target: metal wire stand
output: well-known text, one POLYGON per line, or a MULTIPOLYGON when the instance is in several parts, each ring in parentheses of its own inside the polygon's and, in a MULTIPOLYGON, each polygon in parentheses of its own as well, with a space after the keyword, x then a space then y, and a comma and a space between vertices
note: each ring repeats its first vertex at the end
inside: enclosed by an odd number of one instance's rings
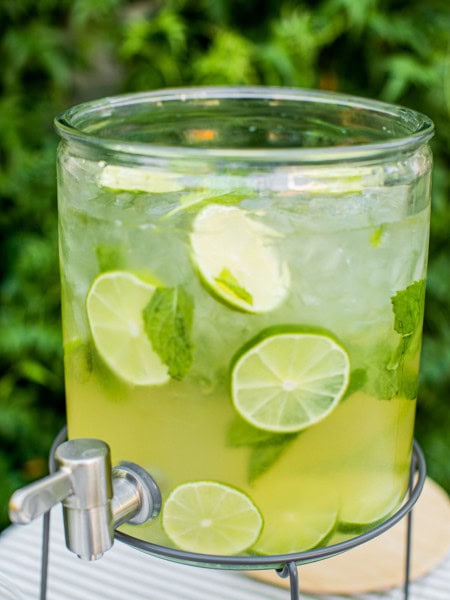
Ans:
MULTIPOLYGON (((298 569, 299 565, 326 559, 354 548, 375 538, 392 527, 407 516, 407 531, 405 545, 404 600, 409 600, 410 582, 412 515, 412 510, 421 494, 426 478, 426 466, 423 454, 418 444, 414 440, 407 497, 401 506, 390 518, 368 531, 351 539, 330 546, 297 553, 268 556, 226 556, 192 553, 150 543, 116 530, 115 538, 123 543, 157 557, 197 567, 238 570, 252 570, 275 569, 279 576, 290 580, 290 600, 300 600, 300 585, 298 569)), ((43 524, 40 600, 46 600, 47 593, 49 554, 50 513, 45 513, 43 524)), ((66 439, 66 429, 64 428, 55 439, 50 454, 50 473, 55 471, 54 454, 57 446, 66 439)))

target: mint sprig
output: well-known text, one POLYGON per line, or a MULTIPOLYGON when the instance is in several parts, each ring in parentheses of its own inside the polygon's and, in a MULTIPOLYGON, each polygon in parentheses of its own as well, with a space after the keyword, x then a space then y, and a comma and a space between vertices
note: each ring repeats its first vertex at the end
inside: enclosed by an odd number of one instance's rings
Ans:
POLYGON ((394 328, 402 337, 405 342, 407 341, 405 351, 406 351, 414 334, 421 325, 424 307, 425 287, 427 282, 423 279, 414 282, 403 290, 399 291, 391 299, 395 318, 394 323, 394 328))
POLYGON ((227 442, 230 447, 248 447, 250 450, 247 472, 248 482, 252 483, 258 478, 271 468, 287 449, 291 442, 299 435, 298 433, 282 434, 276 434, 256 428, 249 424, 241 418, 235 418, 230 425, 227 434, 227 442))
POLYGON ((191 337, 194 304, 190 295, 180 286, 170 288, 157 288, 148 304, 143 311, 144 328, 154 350, 159 356, 162 362, 168 366, 169 375, 176 380, 182 380, 190 368, 193 360, 193 348, 191 337))
POLYGON ((404 289, 397 292, 391 299, 394 315, 394 329, 402 337, 391 361, 390 369, 396 371, 397 381, 397 392, 410 399, 415 399, 417 395, 417 374, 415 370, 407 367, 406 362, 409 358, 413 358, 420 345, 422 320, 423 316, 426 284, 425 279, 415 281, 404 289))

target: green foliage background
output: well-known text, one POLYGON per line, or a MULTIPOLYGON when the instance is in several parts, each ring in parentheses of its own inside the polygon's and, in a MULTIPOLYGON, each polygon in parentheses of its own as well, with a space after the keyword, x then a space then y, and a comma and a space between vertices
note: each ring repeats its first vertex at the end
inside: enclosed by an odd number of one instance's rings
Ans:
POLYGON ((64 421, 64 401, 60 326, 54 161, 57 139, 52 126, 53 115, 77 102, 110 94, 170 86, 214 84, 265 84, 330 89, 403 104, 428 114, 435 121, 437 133, 433 141, 435 161, 431 244, 417 436, 426 453, 430 474, 450 491, 449 407, 450 393, 450 242, 449 166, 450 158, 450 5, 448 0, 169 0, 165 1, 95 0, 2 0, 0 7, 0 221, 1 236, 0 431, 0 528, 7 524, 6 503, 14 488, 46 473, 46 458, 52 439, 64 421))

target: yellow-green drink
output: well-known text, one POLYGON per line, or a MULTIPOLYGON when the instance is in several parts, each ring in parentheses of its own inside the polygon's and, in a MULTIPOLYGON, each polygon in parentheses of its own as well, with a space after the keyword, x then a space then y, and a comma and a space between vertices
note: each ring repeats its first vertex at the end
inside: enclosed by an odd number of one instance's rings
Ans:
POLYGON ((217 89, 160 92, 103 100, 74 108, 60 118, 59 185, 60 244, 68 424, 70 437, 97 437, 110 444, 114 461, 132 460, 150 471, 162 490, 163 514, 152 524, 133 529, 133 535, 164 545, 208 554, 278 554, 302 551, 368 529, 384 519, 400 504, 407 487, 415 415, 428 242, 431 123, 422 115, 383 104, 332 95, 266 88, 217 89))

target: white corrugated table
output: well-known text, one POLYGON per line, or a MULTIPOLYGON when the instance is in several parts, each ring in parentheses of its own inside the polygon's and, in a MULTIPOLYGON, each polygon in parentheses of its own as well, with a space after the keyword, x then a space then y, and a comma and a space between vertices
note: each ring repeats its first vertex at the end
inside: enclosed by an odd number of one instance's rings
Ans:
MULTIPOLYGON (((253 580, 242 573, 191 567, 168 562, 145 554, 118 542, 101 560, 89 563, 79 560, 65 548, 61 515, 61 511, 58 506, 52 513, 48 600, 213 600, 289 600, 289 591, 253 580)), ((5 577, 15 584, 26 600, 38 600, 40 569, 42 521, 38 520, 27 526, 11 526, 0 537, 0 577, 5 577)), ((450 554, 428 575, 411 585, 411 600, 450 600, 450 554)), ((386 593, 375 593, 353 596, 353 600, 403 600, 403 593, 399 588, 386 593)), ((302 600, 344 600, 351 596, 314 596, 301 594, 302 600)))

